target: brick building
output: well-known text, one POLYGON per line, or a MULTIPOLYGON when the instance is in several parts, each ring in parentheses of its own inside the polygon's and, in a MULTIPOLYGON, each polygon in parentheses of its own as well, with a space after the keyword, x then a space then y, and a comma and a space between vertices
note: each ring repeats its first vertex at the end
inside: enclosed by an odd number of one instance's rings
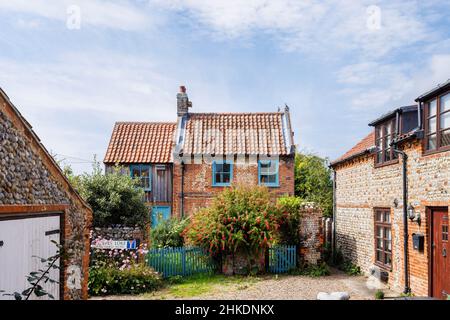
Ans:
MULTIPOLYGON (((52 241, 63 244, 69 257, 63 261, 61 271, 57 269, 50 270, 50 278, 60 283, 41 283, 45 290, 53 295, 55 299, 87 299, 88 293, 87 289, 90 245, 89 235, 92 218, 92 210, 88 205, 74 190, 52 157, 42 144, 30 125, 13 104, 5 93, 0 88, 0 271, 0 289, 7 293, 21 292, 30 286, 26 277, 29 273, 45 267, 36 256, 46 258, 55 255, 57 248, 52 241)), ((0 294, 0 299, 12 299, 12 297, 0 294)))
POLYGON ((403 291, 411 291, 417 295, 444 298, 450 293, 450 261, 447 252, 450 248, 448 244, 448 228, 450 197, 450 80, 416 99, 416 105, 401 107, 382 116, 369 124, 373 129, 369 134, 350 150, 331 164, 335 177, 335 208, 334 213, 335 235, 335 245, 354 263, 360 266, 365 273, 376 277, 393 288, 403 291))
POLYGON ((104 161, 107 173, 111 171, 115 165, 119 165, 124 173, 140 179, 146 195, 145 200, 151 209, 152 225, 155 226, 161 218, 166 219, 171 216, 188 216, 194 213, 198 208, 206 206, 217 193, 234 184, 265 185, 275 197, 286 194, 294 195, 294 161, 295 149, 288 106, 282 111, 267 113, 194 113, 188 112, 192 105, 188 98, 185 87, 181 87, 177 97, 177 121, 172 123, 139 122, 123 123, 116 123, 104 161))

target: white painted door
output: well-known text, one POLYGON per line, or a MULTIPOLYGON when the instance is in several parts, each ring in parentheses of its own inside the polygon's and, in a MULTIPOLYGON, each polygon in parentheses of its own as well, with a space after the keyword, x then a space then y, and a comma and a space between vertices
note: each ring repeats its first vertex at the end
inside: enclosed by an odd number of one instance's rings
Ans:
MULTIPOLYGON (((4 220, 0 220, 0 290, 4 290, 6 293, 21 292, 30 286, 26 278, 30 272, 37 271, 45 268, 46 262, 42 263, 38 257, 47 258, 56 254, 57 246, 50 240, 60 241, 60 215, 53 215, 51 216, 38 216, 19 219, 4 220)), ((47 283, 41 285, 45 290, 53 295, 55 299, 59 299, 59 283, 47 283)), ((60 274, 59 269, 52 269, 50 273, 50 278, 59 282, 60 278, 60 274)), ((4 295, 0 292, 0 300, 14 299, 13 297, 4 295)), ((29 300, 48 299, 47 295, 38 299, 33 293, 29 300)))

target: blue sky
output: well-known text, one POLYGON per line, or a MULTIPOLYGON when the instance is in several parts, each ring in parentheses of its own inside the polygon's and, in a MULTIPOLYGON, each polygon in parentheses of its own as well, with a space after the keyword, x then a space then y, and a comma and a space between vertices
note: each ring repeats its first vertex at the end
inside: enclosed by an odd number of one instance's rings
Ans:
POLYGON ((103 159, 113 126, 115 121, 176 121, 176 95, 179 85, 185 85, 193 105, 193 112, 236 112, 275 111, 286 103, 290 106, 296 142, 300 150, 306 150, 334 159, 351 147, 369 132, 368 122, 391 109, 412 103, 421 93, 450 78, 450 4, 446 1, 371 1, 217 0, 109 0, 0 0, 0 85, 31 124, 49 150, 72 165, 76 172, 90 169, 89 161, 96 153, 99 160, 103 159), (79 28, 68 28, 74 20, 73 4, 80 12, 79 28))

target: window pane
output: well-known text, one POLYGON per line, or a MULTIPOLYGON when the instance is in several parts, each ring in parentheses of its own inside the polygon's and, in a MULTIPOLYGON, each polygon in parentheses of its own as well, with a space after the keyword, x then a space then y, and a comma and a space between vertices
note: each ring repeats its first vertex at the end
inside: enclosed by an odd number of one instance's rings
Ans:
POLYGON ((376 214, 376 220, 380 222, 384 221, 383 220, 383 213, 381 211, 377 211, 376 214))
POLYGON ((382 251, 378 251, 377 249, 376 256, 376 260, 379 262, 383 262, 383 256, 382 251))
POLYGON ((440 145, 441 147, 450 145, 450 130, 446 130, 441 132, 440 140, 440 145))
POLYGON ((387 148, 385 152, 384 162, 385 161, 390 161, 391 159, 391 152, 390 148, 387 148))
POLYGON ((377 163, 381 163, 383 161, 382 154, 383 156, 383 152, 381 151, 377 153, 377 163))
POLYGON ((230 173, 223 173, 222 176, 222 182, 225 183, 229 183, 230 181, 230 173))
POLYGON ((388 212, 384 212, 384 222, 389 223, 390 223, 390 213, 388 212))
POLYGON ((378 238, 377 241, 377 249, 382 249, 383 247, 383 240, 378 238))
POLYGON ((132 177, 136 178, 140 176, 140 171, 138 167, 133 167, 132 170, 132 177))
POLYGON ((440 129, 442 130, 449 129, 450 127, 450 112, 448 112, 446 113, 441 115, 440 122, 440 129))
POLYGON ((428 116, 430 116, 428 117, 436 115, 437 107, 437 100, 434 100, 429 103, 429 112, 428 116))
POLYGON ((436 149, 436 143, 437 141, 436 134, 431 134, 433 135, 428 136, 427 141, 427 148, 428 150, 432 150, 436 149))
POLYGON ((216 173, 215 176, 215 183, 221 183, 221 174, 220 173, 216 173))
POLYGON ((385 256, 385 263, 386 265, 390 265, 391 263, 391 254, 386 253, 385 256))
POLYGON ((448 94, 446 95, 441 97, 440 100, 440 111, 441 113, 446 111, 450 110, 450 94, 448 94))
POLYGON ((382 227, 381 229, 381 227, 377 227, 377 237, 383 237, 382 227))
POLYGON ((435 133, 437 129, 437 126, 436 117, 429 119, 428 122, 428 133, 435 133))

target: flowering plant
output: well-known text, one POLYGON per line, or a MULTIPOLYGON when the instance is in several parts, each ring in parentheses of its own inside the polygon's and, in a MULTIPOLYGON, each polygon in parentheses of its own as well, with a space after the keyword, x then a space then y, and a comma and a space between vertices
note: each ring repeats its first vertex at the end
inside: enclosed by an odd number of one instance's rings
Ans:
POLYGON ((271 200, 270 195, 266 187, 260 187, 238 186, 225 190, 216 197, 210 207, 202 209, 192 216, 190 223, 184 231, 184 236, 189 244, 205 247, 213 256, 222 253, 231 253, 241 249, 256 253, 274 243, 276 239, 279 226, 279 212, 277 208, 271 200))

